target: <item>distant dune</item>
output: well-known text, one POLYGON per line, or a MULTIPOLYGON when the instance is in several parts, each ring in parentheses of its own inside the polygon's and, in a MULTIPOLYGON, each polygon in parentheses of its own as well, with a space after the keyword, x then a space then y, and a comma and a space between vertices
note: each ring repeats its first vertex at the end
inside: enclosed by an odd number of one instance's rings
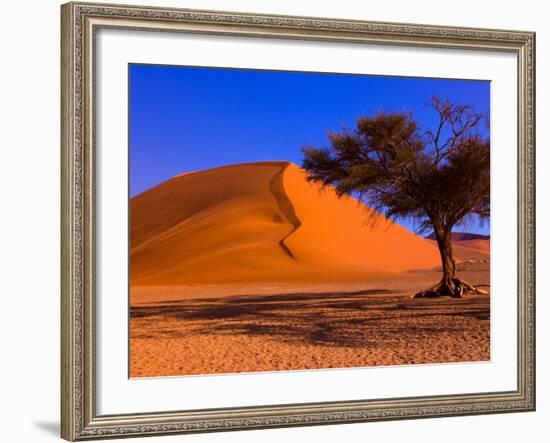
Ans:
POLYGON ((490 252, 490 239, 479 239, 475 240, 464 240, 453 242, 460 246, 468 248, 477 250, 487 254, 491 253, 490 252))
MULTIPOLYGON (((452 241, 459 241, 482 240, 489 240, 491 236, 481 234, 465 232, 452 232, 452 241)), ((425 238, 431 239, 435 239, 435 234, 433 233, 429 235, 425 238)))
POLYGON ((441 265, 439 255, 433 242, 419 237, 399 225, 391 223, 381 216, 374 229, 367 226, 366 221, 370 210, 353 198, 338 199, 332 188, 321 189, 319 185, 306 182, 304 171, 295 165, 284 162, 264 162, 229 166, 179 175, 131 199, 130 208, 130 225, 131 286, 162 286, 219 283, 357 281, 381 278, 408 269, 431 268, 441 265))
MULTIPOLYGON (((463 232, 452 232, 452 239, 456 257, 462 260, 475 260, 488 259, 490 252, 490 236, 486 235, 463 232)), ((435 235, 433 233, 425 238, 432 240, 435 240, 435 235)))

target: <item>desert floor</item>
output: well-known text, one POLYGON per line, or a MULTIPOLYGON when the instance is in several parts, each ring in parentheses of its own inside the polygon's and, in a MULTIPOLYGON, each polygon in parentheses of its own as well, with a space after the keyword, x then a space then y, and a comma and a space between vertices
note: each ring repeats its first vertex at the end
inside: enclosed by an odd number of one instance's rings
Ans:
MULTIPOLYGON (((130 377, 138 377, 312 369, 432 363, 485 361, 490 359, 490 297, 486 295, 469 295, 462 298, 412 299, 411 295, 436 283, 441 275, 438 271, 418 271, 404 274, 400 279, 362 283, 338 284, 218 286, 159 287, 133 287, 131 293, 130 347, 130 377)), ((459 267, 459 276, 473 284, 489 284, 488 262, 459 267)))

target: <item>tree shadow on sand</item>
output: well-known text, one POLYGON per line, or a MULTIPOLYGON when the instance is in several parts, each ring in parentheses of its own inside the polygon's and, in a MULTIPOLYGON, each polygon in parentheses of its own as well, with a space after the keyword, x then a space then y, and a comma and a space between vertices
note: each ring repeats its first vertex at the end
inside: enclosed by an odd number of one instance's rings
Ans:
POLYGON ((414 341, 440 334, 456 334, 471 328, 472 322, 489 321, 489 297, 479 296, 460 299, 412 299, 395 295, 399 292, 379 288, 359 291, 316 293, 285 293, 266 295, 241 295, 173 301, 154 305, 131 307, 132 338, 184 337, 191 335, 235 335, 260 336, 290 344, 310 344, 326 346, 361 347, 372 345, 390 347, 404 338, 414 341))

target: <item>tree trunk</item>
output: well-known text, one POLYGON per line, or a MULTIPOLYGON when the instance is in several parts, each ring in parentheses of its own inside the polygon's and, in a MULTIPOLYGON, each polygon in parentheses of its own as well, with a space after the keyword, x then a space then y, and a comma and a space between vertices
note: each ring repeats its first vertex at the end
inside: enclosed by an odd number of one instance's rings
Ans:
POLYGON ((413 297, 418 298, 448 296, 459 298, 465 293, 472 292, 480 294, 487 294, 487 292, 479 289, 461 280, 456 277, 456 265, 453 254, 452 243, 452 236, 451 229, 443 229, 439 223, 434 223, 434 230, 441 258, 443 276, 441 281, 434 287, 418 293, 413 297))
POLYGON ((436 232, 436 238, 441 258, 442 264, 443 277, 440 283, 443 287, 442 289, 448 289, 451 296, 461 296, 456 294, 454 281, 456 270, 456 264, 453 256, 452 243, 452 235, 450 230, 437 229, 436 232))

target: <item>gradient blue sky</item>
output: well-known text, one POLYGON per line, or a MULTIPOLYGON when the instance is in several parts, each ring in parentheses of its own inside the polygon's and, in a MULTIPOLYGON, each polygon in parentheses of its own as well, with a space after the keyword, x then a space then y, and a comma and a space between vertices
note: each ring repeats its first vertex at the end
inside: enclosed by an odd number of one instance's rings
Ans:
MULTIPOLYGON (((302 157, 300 148, 305 144, 326 145, 328 132, 353 127, 358 116, 381 111, 411 111, 423 129, 433 128, 437 117, 427 104, 433 94, 456 102, 472 104, 478 112, 488 112, 490 105, 490 83, 485 81, 457 80, 356 75, 164 66, 130 64, 129 71, 130 196, 134 196, 180 173, 237 163, 268 160, 285 160, 301 164, 302 157)), ((474 224, 467 229, 473 232, 488 233, 490 226, 474 224)), ((412 221, 401 221, 410 229, 414 227, 412 221)))

